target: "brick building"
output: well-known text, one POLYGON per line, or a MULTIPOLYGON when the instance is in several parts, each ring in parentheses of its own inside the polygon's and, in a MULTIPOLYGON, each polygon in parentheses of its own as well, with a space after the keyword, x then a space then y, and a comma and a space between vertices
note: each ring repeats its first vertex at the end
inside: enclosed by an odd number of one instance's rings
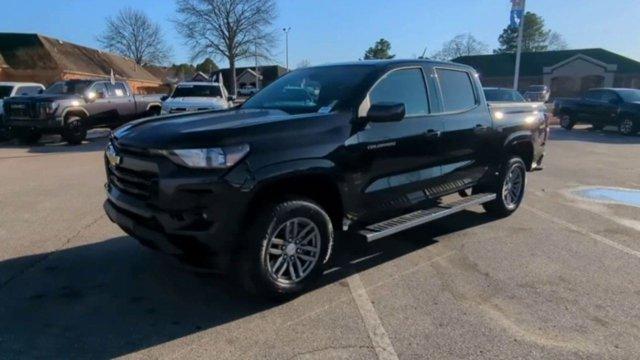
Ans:
POLYGON ((0 81, 21 81, 42 83, 47 86, 59 80, 109 78, 112 70, 118 79, 126 80, 136 93, 155 93, 165 91, 162 80, 131 60, 120 56, 37 34, 11 33, 0 33, 0 81))
MULTIPOLYGON (((523 53, 522 58, 519 90, 523 91, 531 85, 547 85, 551 90, 551 97, 573 97, 578 96, 589 89, 599 87, 617 87, 640 88, 640 62, 603 49, 588 49, 553 51, 523 53)), ((512 88, 513 84, 513 77, 515 65, 515 54, 495 54, 491 55, 468 56, 457 58, 452 61, 469 65, 473 67, 478 71, 484 86, 512 88)))

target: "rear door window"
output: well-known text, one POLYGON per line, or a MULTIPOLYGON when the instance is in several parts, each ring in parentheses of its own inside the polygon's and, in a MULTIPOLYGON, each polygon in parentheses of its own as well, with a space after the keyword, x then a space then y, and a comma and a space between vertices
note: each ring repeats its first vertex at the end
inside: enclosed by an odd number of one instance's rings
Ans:
POLYGON ((125 85, 121 82, 116 82, 116 83, 110 86, 110 94, 115 97, 123 97, 128 96, 128 92, 125 85))
POLYGON ((436 73, 439 85, 442 95, 442 99, 444 108, 444 112, 455 112, 467 110, 477 105, 477 98, 475 94, 474 87, 469 73, 465 71, 448 69, 437 68, 436 73))
POLYGON ((412 68, 406 69, 394 70, 386 74, 375 86, 369 93, 369 97, 371 104, 386 102, 401 103, 405 104, 406 117, 427 115, 429 112, 428 100, 425 79, 421 68, 412 68))

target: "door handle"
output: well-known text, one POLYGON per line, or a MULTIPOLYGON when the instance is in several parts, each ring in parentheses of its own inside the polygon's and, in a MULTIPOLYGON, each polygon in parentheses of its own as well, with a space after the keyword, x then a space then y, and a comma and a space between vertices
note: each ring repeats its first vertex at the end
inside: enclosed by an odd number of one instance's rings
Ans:
POLYGON ((441 133, 441 132, 434 129, 430 129, 425 132, 424 131, 424 136, 428 138, 435 138, 440 137, 441 133))

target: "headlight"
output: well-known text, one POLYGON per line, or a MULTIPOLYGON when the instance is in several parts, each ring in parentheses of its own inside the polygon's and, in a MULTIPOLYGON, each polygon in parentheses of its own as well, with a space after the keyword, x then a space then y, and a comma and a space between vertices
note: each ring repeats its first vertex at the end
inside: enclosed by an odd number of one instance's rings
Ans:
POLYGON ((219 148, 197 149, 163 150, 160 152, 167 156, 173 161, 178 164, 192 168, 209 169, 220 169, 229 168, 235 165, 247 155, 250 149, 249 145, 243 143, 243 145, 219 148))

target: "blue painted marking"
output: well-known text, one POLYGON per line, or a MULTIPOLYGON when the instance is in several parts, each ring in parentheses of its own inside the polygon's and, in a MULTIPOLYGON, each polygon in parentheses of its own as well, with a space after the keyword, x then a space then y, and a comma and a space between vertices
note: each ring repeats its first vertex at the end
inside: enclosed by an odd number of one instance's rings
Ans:
POLYGON ((640 190, 609 188, 591 188, 575 191, 576 195, 589 199, 599 201, 608 202, 637 207, 640 207, 640 190))

